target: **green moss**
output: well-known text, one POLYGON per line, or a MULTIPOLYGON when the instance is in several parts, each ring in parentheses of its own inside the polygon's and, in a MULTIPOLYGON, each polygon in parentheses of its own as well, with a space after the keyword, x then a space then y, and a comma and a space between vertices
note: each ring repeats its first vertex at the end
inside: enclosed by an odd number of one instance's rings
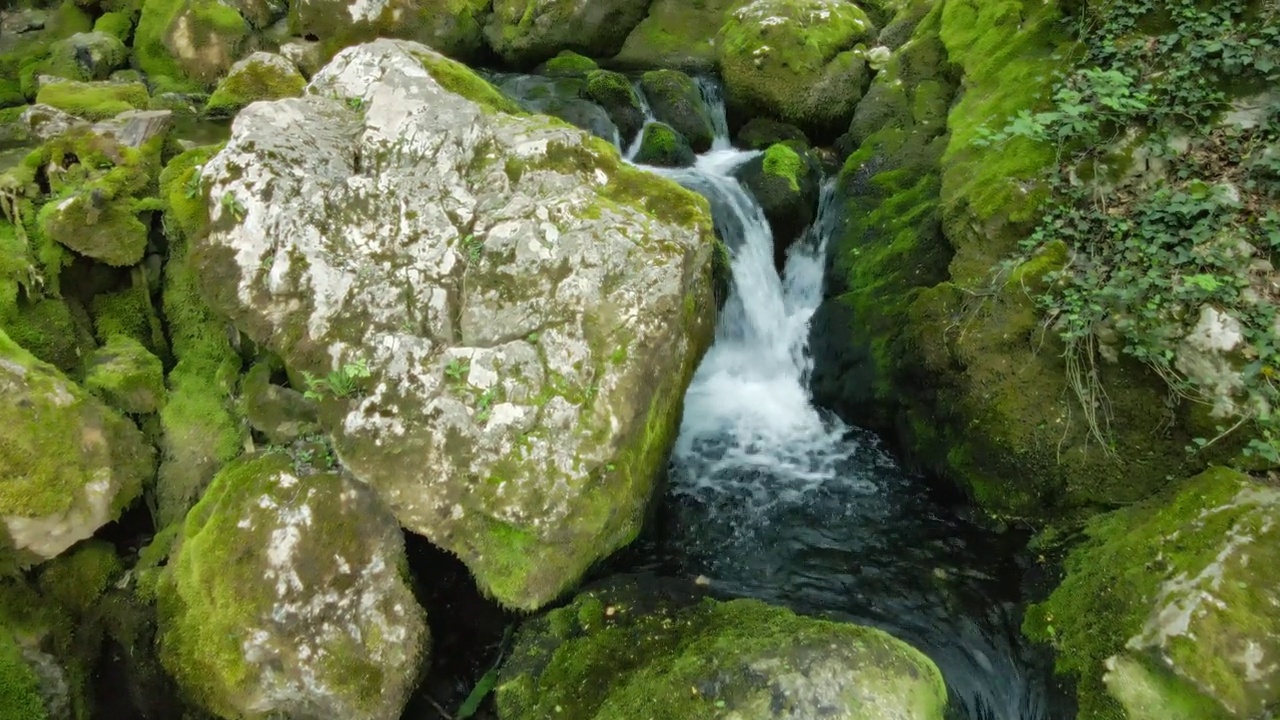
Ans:
POLYGON ((106 12, 94 22, 94 31, 105 33, 114 37, 124 43, 128 43, 131 38, 134 23, 131 14, 123 12, 106 12))
POLYGON ((924 655, 879 630, 798 617, 789 611, 751 600, 720 602, 664 593, 658 597, 643 597, 631 589, 607 588, 582 594, 571 604, 523 626, 495 691, 499 716, 513 720, 549 717, 584 720, 601 717, 670 720, 719 716, 763 717, 806 710, 800 692, 778 701, 775 690, 752 665, 769 657, 767 675, 802 674, 825 653, 838 658, 843 670, 858 679, 849 696, 830 699, 851 711, 873 698, 888 698, 915 719, 941 720, 947 694, 938 671, 924 655))
POLYGON ((584 75, 599 68, 594 60, 569 50, 564 50, 543 64, 543 73, 553 76, 567 75, 571 76, 578 75, 584 75))
POLYGON ((499 91, 464 65, 437 54, 419 56, 424 67, 441 86, 451 92, 474 102, 489 110, 516 115, 525 115, 523 109, 513 100, 499 91))
POLYGON ((793 149, 783 144, 773 144, 765 153, 763 161, 763 169, 766 174, 784 178, 795 193, 800 191, 799 178, 806 169, 806 165, 802 159, 793 149))
POLYGON ((25 660, 10 628, 0 623, 0 720, 48 720, 48 715, 43 702, 37 677, 25 660))
POLYGON ((232 65, 249 35, 249 25, 235 9, 217 0, 145 0, 135 33, 133 49, 137 66, 156 82, 158 78, 168 78, 166 90, 209 87, 232 65))
POLYGON ((163 361, 170 360, 170 352, 161 321, 152 302, 150 291, 145 283, 136 283, 128 289, 94 295, 90 309, 95 336, 100 344, 105 344, 112 336, 122 336, 133 339, 163 361))
POLYGON ((86 388, 112 406, 124 412, 134 414, 144 414, 158 411, 164 404, 166 396, 162 362, 136 340, 122 335, 110 336, 105 345, 90 356, 84 384, 86 388))
POLYGON ((256 59, 252 56, 233 68, 230 74, 220 82, 206 103, 205 114, 216 116, 231 116, 252 102, 300 96, 307 83, 301 74, 285 60, 283 66, 256 59))
POLYGON ((620 52, 608 62, 613 65, 630 69, 645 70, 660 67, 679 69, 688 72, 710 72, 715 70, 716 55, 714 42, 717 32, 724 23, 728 12, 745 3, 745 0, 656 0, 650 5, 648 14, 628 36, 620 52))
POLYGON ((696 159, 694 152, 685 138, 666 123, 654 122, 645 126, 641 140, 641 145, 635 156, 636 161, 645 164, 661 166, 682 167, 692 165, 696 159))
POLYGON ((128 110, 148 108, 150 100, 146 87, 139 83, 117 83, 106 82, 96 83, 71 81, 42 84, 36 96, 36 102, 49 105, 74 115, 91 120, 105 120, 128 110))
POLYGON ((0 324, 12 340, 41 360, 50 364, 72 377, 81 377, 85 359, 95 346, 82 308, 73 301, 50 299, 42 299, 30 304, 20 304, 14 315, 0 324))
POLYGON ((41 571, 38 583, 42 596, 57 603, 75 617, 84 615, 124 571, 124 567, 112 544, 99 540, 89 540, 77 546, 73 551, 50 562, 41 571))
MULTIPOLYGON (((1215 583, 1214 600, 1223 608, 1220 617, 1191 621, 1197 637, 1180 646, 1176 631, 1170 640, 1176 668, 1194 684, 1232 702, 1242 716, 1250 716, 1243 672, 1238 671, 1235 644, 1275 636, 1274 614, 1265 600, 1278 559, 1265 529, 1272 520, 1246 499, 1250 488, 1258 487, 1246 476, 1224 468, 1213 468, 1186 482, 1173 494, 1094 519, 1087 528, 1087 542, 1072 550, 1066 561, 1067 576, 1047 601, 1029 608, 1023 630, 1034 639, 1055 645, 1058 671, 1079 679, 1080 717, 1090 720, 1124 720, 1128 717, 1103 683, 1107 659, 1119 654, 1124 677, 1143 685, 1120 688, 1119 696, 1140 705, 1158 699, 1178 711, 1214 707, 1179 681, 1145 665, 1143 658, 1125 659, 1130 639, 1141 635, 1149 618, 1162 603, 1177 602, 1180 595, 1165 597, 1160 593, 1168 580, 1195 578, 1206 568, 1217 567, 1229 582, 1215 583), (1257 538, 1243 567, 1229 564, 1232 553, 1220 554, 1233 538, 1257 538)), ((1195 717, 1208 719, 1228 716, 1220 706, 1195 717)), ((1258 648, 1268 656, 1279 649, 1274 644, 1258 648)), ((1267 701, 1256 694, 1252 703, 1267 701)))

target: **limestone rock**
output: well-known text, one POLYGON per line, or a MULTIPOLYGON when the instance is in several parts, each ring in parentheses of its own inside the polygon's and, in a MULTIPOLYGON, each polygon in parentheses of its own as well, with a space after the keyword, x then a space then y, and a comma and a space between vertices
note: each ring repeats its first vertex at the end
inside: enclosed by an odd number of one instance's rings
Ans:
POLYGON ((515 65, 532 66, 566 48, 593 57, 608 57, 618 53, 631 30, 644 18, 648 3, 644 0, 593 0, 589 2, 574 0, 495 0, 492 14, 485 28, 485 34, 491 47, 507 62, 515 65))
POLYGON ((708 109, 697 84, 690 76, 676 70, 658 70, 644 73, 641 79, 641 85, 655 118, 673 128, 683 136, 695 152, 704 152, 710 149, 714 138, 714 126, 708 109))
POLYGON ((1280 602, 1276 570, 1280 565, 1280 488, 1226 468, 1214 468, 1185 482, 1176 493, 1096 519, 1088 528, 1089 539, 1068 557, 1066 579, 1046 602, 1029 610, 1027 627, 1033 636, 1056 643, 1059 668, 1081 675, 1081 716, 1118 702, 1133 720, 1245 718, 1261 717, 1280 703, 1280 621, 1274 610, 1280 602))
POLYGON ((222 470, 184 522, 179 539, 157 588, 161 661, 189 697, 221 717, 325 717, 355 720, 396 720, 401 714, 429 648, 429 629, 409 585, 402 535, 393 516, 367 486, 343 474, 298 474, 283 453, 242 459, 222 470))
POLYGON ((299 0, 295 5, 290 27, 295 34, 317 38, 327 50, 327 58, 342 48, 380 37, 398 38, 419 41, 449 56, 464 59, 477 58, 484 50, 483 28, 489 13, 490 0, 329 0, 299 0))
POLYGON ((205 106, 206 114, 224 116, 233 115, 251 102, 262 100, 272 100, 300 95, 307 82, 293 63, 282 56, 263 52, 256 52, 237 62, 219 83, 205 106))
POLYGON ((862 720, 942 720, 948 696, 939 671, 921 652, 877 629, 806 618, 755 600, 717 601, 701 598, 678 581, 618 577, 579 595, 573 603, 523 626, 496 686, 497 709, 502 720, 540 720, 551 716, 571 720, 647 720, 651 718, 734 718, 738 720, 811 720, 815 718, 856 718, 862 720))
POLYGON ((323 45, 318 41, 311 41, 305 40, 296 40, 283 44, 279 49, 280 54, 294 64, 303 75, 308 79, 322 68, 325 62, 323 45))
POLYGON ((173 112, 169 110, 130 110, 121 113, 109 120, 94 124, 93 131, 100 136, 112 139, 126 147, 138 148, 155 137, 166 135, 173 126, 173 112))
POLYGON ((830 136, 845 130, 870 77, 866 60, 867 45, 874 40, 876 31, 866 14, 854 4, 840 0, 755 0, 731 13, 718 36, 717 49, 730 109, 747 116, 766 115, 798 126, 815 137, 830 136))
POLYGON ((48 364, 43 364, 0 332, 0 425, 6 429, 0 436, 0 549, 7 555, 14 552, 20 564, 51 559, 116 518, 141 491, 143 482, 153 472, 153 453, 135 426, 90 396, 48 364))
POLYGON ((247 336, 280 356, 294 378, 310 372, 322 397, 321 418, 345 467, 380 492, 403 525, 461 557, 484 590, 511 607, 535 608, 555 598, 591 564, 633 538, 674 439, 686 384, 711 339, 714 316, 711 276, 715 242, 705 200, 663 179, 625 165, 611 146, 557 121, 511 115, 516 105, 464 68, 413 42, 382 40, 344 50, 313 80, 305 97, 251 105, 238 115, 229 143, 201 171, 210 199, 211 230, 193 249, 208 299, 247 336))
POLYGON ((37 104, 27 107, 21 114, 20 121, 28 130, 31 136, 42 141, 61 135, 74 128, 83 126, 87 122, 82 119, 49 105, 37 104))

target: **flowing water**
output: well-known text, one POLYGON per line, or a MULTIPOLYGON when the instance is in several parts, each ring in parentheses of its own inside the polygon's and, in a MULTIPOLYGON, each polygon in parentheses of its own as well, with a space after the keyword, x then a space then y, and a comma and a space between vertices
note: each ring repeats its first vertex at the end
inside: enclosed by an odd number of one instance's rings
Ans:
POLYGON ((686 395, 683 422, 672 462, 668 497, 655 528, 632 556, 635 567, 684 576, 705 575, 718 591, 778 603, 802 612, 881 627, 921 649, 940 666, 952 696, 952 717, 970 720, 1057 720, 1074 715, 1051 681, 1050 660, 1020 637, 1022 572, 1015 559, 1018 543, 966 523, 930 493, 925 481, 902 470, 871 433, 849 427, 813 405, 807 388, 809 319, 820 302, 827 240, 839 222, 830 182, 824 189, 817 220, 804 238, 791 247, 782 277, 775 269, 772 236, 761 209, 731 174, 756 153, 731 149, 717 84, 700 82, 716 123, 717 143, 689 169, 652 169, 709 198, 717 232, 731 249, 733 285, 718 322, 715 343, 703 361, 686 395))

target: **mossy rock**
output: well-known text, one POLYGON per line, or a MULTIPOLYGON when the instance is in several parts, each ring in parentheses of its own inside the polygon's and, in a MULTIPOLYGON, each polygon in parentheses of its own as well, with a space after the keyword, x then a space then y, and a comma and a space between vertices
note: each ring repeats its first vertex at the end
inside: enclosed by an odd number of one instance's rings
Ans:
POLYGON ((610 57, 617 53, 629 33, 644 17, 648 3, 634 0, 594 0, 587 4, 574 0, 545 0, 537 3, 524 0, 494 0, 492 13, 485 27, 485 35, 491 48, 508 64, 529 68, 567 49, 591 57, 610 57))
POLYGON ((765 150, 775 144, 787 142, 798 143, 804 146, 808 146, 808 139, 802 130, 792 125, 767 118, 752 118, 736 132, 736 144, 747 149, 756 150, 765 150))
POLYGON ((735 174, 761 206, 772 231, 776 266, 780 268, 784 266, 788 248, 803 235, 816 216, 822 177, 821 164, 803 144, 778 143, 771 146, 762 154, 739 167, 735 174))
POLYGON ((391 720, 399 718, 429 650, 430 633, 410 587, 403 540, 398 523, 369 487, 345 475, 299 473, 283 453, 243 458, 221 471, 185 520, 172 555, 157 585, 160 660, 190 699, 221 717, 315 716, 391 720))
POLYGON ((225 74, 246 49, 251 29, 244 17, 233 7, 218 0, 144 0, 135 34, 133 47, 137 66, 167 91, 188 87, 209 87, 225 74))
POLYGON ((37 103, 51 106, 76 116, 91 120, 106 120, 128 110, 144 109, 149 106, 150 98, 146 86, 139 83, 85 82, 67 80, 42 84, 35 98, 37 103))
POLYGON ((617 55, 610 59, 610 65, 628 69, 647 70, 658 68, 674 69, 692 73, 713 73, 717 68, 715 41, 718 32, 730 13, 748 0, 654 0, 649 6, 647 16, 631 31, 617 55))
POLYGON ((695 152, 704 152, 710 148, 714 139, 714 126, 709 111, 696 82, 686 74, 673 70, 658 70, 644 73, 641 79, 641 86, 655 118, 671 127, 681 134, 695 152))
POLYGON ((590 58, 568 49, 560 52, 554 57, 541 64, 537 69, 538 74, 543 74, 548 76, 573 77, 585 76, 591 72, 599 69, 598 64, 590 58))
POLYGON ((95 31, 88 33, 78 33, 53 44, 41 72, 73 80, 84 81, 104 81, 111 73, 124 65, 128 57, 128 51, 121 39, 111 33, 95 31))
POLYGON ((42 298, 30 303, 20 302, 10 317, 0 321, 0 325, 13 341, 44 362, 51 364, 72 378, 82 377, 86 358, 96 347, 87 315, 77 301, 42 298))
POLYGON ((0 540, 0 554, 26 564, 52 559, 115 518, 141 493, 142 484, 154 470, 154 454, 134 425, 77 387, 53 367, 41 362, 0 332, 0 423, 7 429, 0 437, 0 514, 4 528, 0 540))
POLYGON ((721 716, 750 720, 779 718, 849 717, 861 720, 942 720, 948 697, 941 675, 933 663, 920 652, 878 629, 806 618, 755 600, 716 601, 691 592, 682 582, 620 576, 579 595, 572 603, 522 626, 495 688, 498 716, 504 720, 531 720, 554 717, 566 720, 672 720, 721 716))
POLYGON ((670 126, 659 122, 652 122, 644 127, 639 148, 635 156, 636 162, 663 167, 690 167, 696 162, 696 156, 685 137, 670 126))
POLYGON ((1 577, 0 582, 0 720, 64 720, 68 718, 89 718, 90 712, 88 679, 97 650, 77 647, 74 618, 59 607, 55 598, 45 598, 20 577, 1 577))
POLYGON ((146 414, 156 412, 164 405, 166 397, 162 362, 135 339, 116 334, 90 356, 84 385, 87 389, 120 411, 131 414, 146 414))
POLYGON ((1087 539, 1068 555, 1066 578, 1048 600, 1029 609, 1023 629, 1033 638, 1055 645, 1058 671, 1078 678, 1081 717, 1138 720, 1222 720, 1261 717, 1280 703, 1280 622, 1274 610, 1280 599, 1280 492, 1274 485, 1225 468, 1211 468, 1160 497, 1092 520, 1086 530, 1087 539))
POLYGON ((588 73, 585 93, 588 98, 604 109, 617 128, 623 143, 628 144, 639 134, 645 122, 645 116, 638 96, 630 80, 622 74, 609 71, 599 70, 588 73))
POLYGON ((134 23, 133 13, 121 11, 111 11, 103 14, 95 20, 93 28, 94 33, 102 33, 113 37, 127 45, 132 38, 134 23))
POLYGON ((319 423, 318 409, 315 403, 296 390, 270 383, 271 367, 265 363, 257 363, 245 377, 242 384, 243 413, 252 428, 263 435, 273 445, 288 445, 305 436, 318 435, 322 429, 319 423))
POLYGON ((74 617, 79 618, 86 615, 124 572, 125 568, 114 547, 110 543, 95 539, 91 539, 75 546, 72 551, 45 564, 41 569, 38 579, 38 585, 41 595, 54 603, 74 617))
POLYGON ((92 321, 94 334, 99 344, 106 344, 113 336, 123 336, 138 342, 149 352, 165 362, 171 361, 172 357, 160 318, 152 301, 149 288, 144 284, 135 284, 127 289, 94 295, 89 310, 92 321))
POLYGON ((323 56, 326 60, 344 48, 381 37, 396 38, 419 41, 451 57, 466 61, 479 59, 485 52, 483 28, 489 14, 490 0, 395 0, 375 5, 355 0, 300 0, 290 5, 290 31, 297 36, 306 36, 318 39, 324 48, 323 56))
POLYGON ((816 140, 833 137, 846 127, 870 77, 866 61, 867 44, 875 37, 875 27, 859 6, 840 0, 755 0, 733 12, 718 34, 717 50, 730 110, 740 117, 767 116, 798 126, 816 140))
POLYGON ((262 52, 257 52, 237 62, 220 82, 206 103, 204 110, 207 115, 222 117, 233 115, 251 102, 300 96, 307 82, 293 63, 279 55, 262 52))

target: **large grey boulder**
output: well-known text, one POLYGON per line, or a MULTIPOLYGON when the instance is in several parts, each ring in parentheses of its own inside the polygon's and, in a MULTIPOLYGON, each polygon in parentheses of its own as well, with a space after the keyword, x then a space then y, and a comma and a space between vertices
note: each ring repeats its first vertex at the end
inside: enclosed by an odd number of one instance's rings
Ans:
POLYGON ((223 469, 186 519, 157 589, 160 660, 188 697, 222 718, 312 717, 351 720, 397 720, 416 684, 431 641, 424 614, 410 587, 402 534, 394 518, 368 487, 341 473, 312 473, 282 452, 241 459, 223 469))
POLYGON ((314 78, 304 97, 251 105, 237 116, 227 146, 204 166, 212 229, 193 249, 210 302, 250 338, 280 355, 298 383, 307 382, 344 466, 383 495, 403 525, 461 557, 485 591, 509 606, 534 609, 561 594, 593 563, 634 538, 677 430, 684 390, 713 333, 712 258, 715 243, 706 201, 668 181, 623 164, 613 147, 557 120, 514 115, 515 104, 461 66, 414 42, 380 40, 345 50, 314 78))

